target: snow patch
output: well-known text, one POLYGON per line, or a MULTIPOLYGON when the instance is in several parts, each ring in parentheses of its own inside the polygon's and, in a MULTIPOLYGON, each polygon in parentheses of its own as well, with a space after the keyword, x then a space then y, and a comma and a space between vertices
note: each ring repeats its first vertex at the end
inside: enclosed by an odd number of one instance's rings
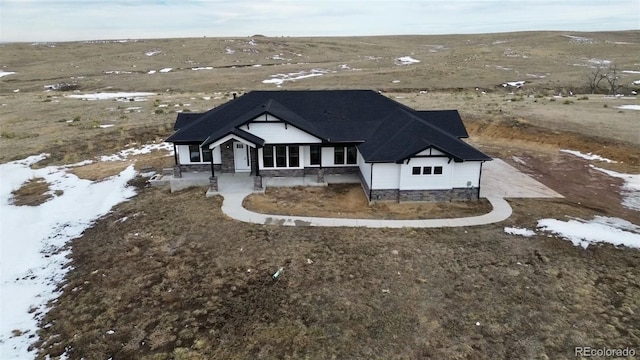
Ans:
POLYGON ((160 50, 153 50, 145 52, 145 55, 151 57, 149 56, 153 56, 161 53, 163 52, 160 50))
POLYGON ((640 74, 640 71, 634 70, 623 70, 622 73, 640 74))
POLYGON ((395 59, 395 63, 398 65, 409 65, 413 64, 418 63, 421 61, 408 56, 404 56, 395 59))
POLYGON ((601 161, 609 163, 616 163, 618 162, 592 153, 590 152, 585 154, 578 151, 565 149, 561 149, 560 152, 566 153, 588 160, 594 160, 601 161))
POLYGON ((115 154, 106 156, 102 156, 98 159, 103 162, 116 161, 124 161, 130 156, 145 154, 147 154, 153 151, 165 150, 168 151, 173 152, 173 148, 172 144, 163 142, 164 143, 157 143, 147 144, 137 148, 133 147, 122 150, 115 154))
POLYGON ((620 173, 610 170, 604 169, 591 165, 589 166, 594 169, 602 172, 610 176, 622 179, 626 182, 623 184, 621 194, 623 198, 622 201, 622 205, 627 208, 638 211, 640 211, 640 174, 632 174, 620 173))
POLYGON ((167 73, 173 70, 172 68, 162 68, 164 69, 160 69, 159 72, 162 73, 167 73))
POLYGON ((581 246, 586 249, 589 245, 599 243, 609 243, 617 246, 621 245, 634 248, 640 248, 640 228, 626 220, 615 218, 596 216, 593 220, 573 219, 567 221, 563 221, 555 219, 542 219, 538 221, 538 226, 541 230, 554 233, 570 241, 576 246, 581 246))
POLYGON ((640 110, 640 105, 620 105, 622 106, 618 106, 616 107, 620 109, 631 110, 640 110))
POLYGON ((154 70, 150 70, 146 73, 149 74, 154 74, 158 71, 154 70))
POLYGON ((520 81, 515 81, 503 83, 502 86, 506 88, 507 87, 513 87, 518 88, 522 87, 525 83, 527 81, 523 80, 518 80, 520 81))
POLYGON ((26 359, 35 357, 35 353, 29 349, 38 328, 38 323, 47 311, 47 303, 57 297, 56 286, 62 281, 67 270, 69 251, 63 248, 67 242, 78 237, 98 218, 108 213, 113 206, 135 195, 135 190, 126 184, 136 175, 133 166, 129 166, 118 175, 98 182, 82 179, 68 172, 66 166, 50 166, 33 170, 30 165, 47 158, 46 153, 0 165, 1 180, 0 185, 0 211, 2 215, 2 226, 0 230, 0 243, 2 250, 0 261, 2 268, 0 275, 0 311, 2 318, 0 325, 0 353, 3 359, 26 359), (50 186, 52 191, 60 189, 63 193, 38 206, 15 206, 10 204, 11 192, 19 189, 27 180, 41 176, 50 186), (12 330, 20 330, 23 335, 13 336, 12 330))
POLYGON ((145 92, 117 92, 113 93, 101 92, 103 93, 84 94, 66 95, 66 97, 77 99, 94 101, 95 100, 108 100, 112 99, 128 101, 142 101, 147 100, 142 98, 146 97, 156 95, 155 93, 145 92))
POLYGON ((328 70, 320 69, 312 69, 308 71, 303 71, 292 73, 271 75, 271 79, 267 79, 262 81, 262 83, 269 84, 275 84, 281 86, 284 82, 289 81, 293 81, 306 78, 321 76, 329 72, 328 70))
POLYGON ((228 54, 234 54, 236 51, 228 47, 225 48, 225 53, 228 54))
POLYGON ((526 237, 530 237, 536 235, 535 231, 528 229, 524 228, 512 227, 505 227, 504 230, 505 233, 514 235, 518 235, 526 237))
POLYGON ((0 78, 2 77, 11 75, 16 74, 16 72, 12 72, 0 71, 0 78))
POLYGON ((213 70, 213 67, 209 66, 205 67, 195 67, 190 69, 196 71, 203 70, 213 70))

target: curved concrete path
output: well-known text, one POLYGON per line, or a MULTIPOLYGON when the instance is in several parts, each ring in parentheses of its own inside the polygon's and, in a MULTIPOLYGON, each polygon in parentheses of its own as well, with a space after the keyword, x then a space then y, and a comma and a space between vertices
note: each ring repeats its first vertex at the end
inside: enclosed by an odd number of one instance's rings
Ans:
POLYGON ((274 215, 256 213, 245 209, 242 205, 244 198, 250 194, 249 192, 233 192, 229 193, 220 193, 224 198, 222 209, 223 213, 233 219, 249 223, 275 225, 298 226, 357 227, 384 228, 401 228, 405 227, 422 228, 454 227, 484 225, 499 222, 509 218, 513 210, 504 198, 497 196, 488 196, 487 199, 491 204, 493 208, 491 212, 482 215, 462 218, 411 220, 389 220, 367 219, 335 218, 274 215))

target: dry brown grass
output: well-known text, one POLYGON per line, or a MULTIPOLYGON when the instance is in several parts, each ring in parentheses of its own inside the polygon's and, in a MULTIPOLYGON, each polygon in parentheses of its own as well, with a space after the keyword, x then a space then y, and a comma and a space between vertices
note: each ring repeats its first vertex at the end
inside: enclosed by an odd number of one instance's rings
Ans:
POLYGON ((491 205, 484 199, 476 201, 402 203, 392 202, 380 202, 370 205, 367 200, 360 185, 352 184, 337 184, 324 187, 267 188, 264 194, 252 194, 244 200, 243 206, 252 211, 269 214, 309 216, 351 218, 392 219, 427 219, 472 216, 488 213, 491 209, 491 205))
POLYGON ((43 178, 37 177, 29 180, 22 185, 19 189, 12 191, 10 201, 13 205, 22 206, 36 206, 40 205, 56 196, 62 195, 62 190, 57 190, 52 194, 50 191, 50 184, 43 178))

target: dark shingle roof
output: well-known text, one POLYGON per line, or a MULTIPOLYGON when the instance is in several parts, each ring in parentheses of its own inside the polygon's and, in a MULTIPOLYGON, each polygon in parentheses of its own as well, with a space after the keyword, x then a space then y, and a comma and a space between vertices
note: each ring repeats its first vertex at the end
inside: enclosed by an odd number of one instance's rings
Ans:
POLYGON ((262 114, 268 113, 321 139, 327 143, 349 142, 358 144, 358 148, 367 162, 398 162, 432 146, 450 155, 457 160, 491 160, 487 156, 458 138, 469 137, 457 110, 433 111, 416 111, 371 90, 315 90, 311 91, 253 91, 198 116, 179 114, 176 124, 177 131, 165 141, 178 143, 197 142, 205 146, 229 134, 234 134, 262 147, 265 141, 237 128, 262 114))

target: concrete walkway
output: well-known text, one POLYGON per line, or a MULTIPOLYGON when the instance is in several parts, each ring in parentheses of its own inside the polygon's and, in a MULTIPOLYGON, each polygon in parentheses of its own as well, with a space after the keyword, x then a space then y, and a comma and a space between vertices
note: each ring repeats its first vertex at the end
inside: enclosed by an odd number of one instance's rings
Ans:
POLYGON ((495 223, 507 219, 512 213, 512 207, 501 197, 486 197, 493 207, 492 211, 484 215, 461 218, 415 220, 388 220, 312 217, 260 214, 245 209, 242 205, 244 199, 251 192, 226 192, 221 194, 224 198, 222 209, 223 213, 233 219, 249 223, 272 225, 301 226, 357 227, 384 228, 401 228, 405 227, 422 228, 473 226, 495 223))

